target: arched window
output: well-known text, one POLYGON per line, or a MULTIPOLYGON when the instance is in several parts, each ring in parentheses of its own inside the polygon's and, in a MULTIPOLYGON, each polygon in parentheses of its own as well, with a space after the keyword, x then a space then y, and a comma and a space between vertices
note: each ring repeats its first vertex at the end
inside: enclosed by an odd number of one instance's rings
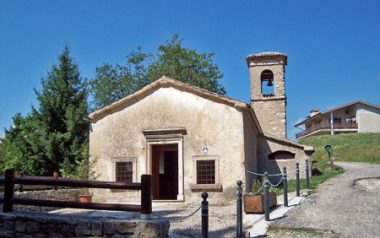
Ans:
POLYGON ((273 72, 269 70, 264 70, 261 74, 261 92, 263 96, 274 96, 274 79, 273 72))
POLYGON ((271 160, 284 159, 284 160, 293 159, 295 158, 295 153, 294 153, 287 151, 283 150, 279 150, 279 151, 274 152, 270 154, 269 154, 268 158, 271 160))

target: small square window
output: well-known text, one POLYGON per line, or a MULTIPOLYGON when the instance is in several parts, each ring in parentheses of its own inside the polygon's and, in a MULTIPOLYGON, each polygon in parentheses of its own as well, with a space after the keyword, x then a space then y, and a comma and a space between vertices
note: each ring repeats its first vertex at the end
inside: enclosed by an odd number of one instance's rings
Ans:
POLYGON ((133 162, 116 162, 116 182, 132 182, 133 180, 133 162))
POLYGON ((197 166, 197 184, 215 184, 215 161, 213 160, 198 160, 197 162, 196 160, 197 166))
POLYGON ((192 156, 193 162, 193 173, 192 177, 193 182, 190 186, 192 191, 205 191, 222 192, 223 190, 222 184, 220 183, 219 164, 220 159, 218 155, 202 155, 198 156, 192 156))

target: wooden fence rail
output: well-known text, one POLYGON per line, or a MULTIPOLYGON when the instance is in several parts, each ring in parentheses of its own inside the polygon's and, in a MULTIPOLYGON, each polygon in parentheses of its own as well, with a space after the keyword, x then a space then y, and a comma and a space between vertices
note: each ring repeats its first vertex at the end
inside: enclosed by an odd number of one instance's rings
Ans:
POLYGON ((77 208, 105 210, 125 211, 140 212, 143 218, 150 218, 152 211, 151 182, 151 175, 141 175, 141 183, 127 183, 103 181, 86 181, 61 178, 27 176, 16 176, 13 169, 5 170, 5 176, 0 176, 0 185, 4 183, 4 197, 0 199, 0 203, 3 202, 3 212, 9 212, 13 211, 13 204, 43 206, 54 207, 77 208), (46 185, 55 186, 78 187, 94 188, 115 189, 137 190, 141 190, 141 205, 121 204, 91 203, 84 203, 69 201, 60 201, 44 200, 28 199, 14 198, 15 184, 26 185, 46 185))

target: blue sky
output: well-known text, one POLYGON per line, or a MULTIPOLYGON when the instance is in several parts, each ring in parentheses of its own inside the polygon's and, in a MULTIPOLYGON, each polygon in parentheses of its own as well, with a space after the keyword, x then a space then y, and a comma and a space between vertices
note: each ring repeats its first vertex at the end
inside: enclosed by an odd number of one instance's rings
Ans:
POLYGON ((286 74, 288 136, 293 139, 296 129, 292 126, 299 120, 305 117, 311 108, 317 107, 323 110, 327 108, 360 99, 380 105, 380 0, 290 1, 259 1, 255 0, 215 1, 204 0, 182 1, 72 0, 51 0, 22 1, 0 0, 0 137, 3 133, 3 128, 12 125, 12 116, 19 111, 25 116, 31 109, 31 105, 38 106, 33 89, 40 89, 40 78, 46 76, 67 42, 71 48, 72 55, 79 65, 82 77, 94 77, 96 67, 106 63, 124 63, 126 54, 140 46, 146 51, 154 52, 159 44, 163 43, 177 31, 183 39, 184 46, 196 49, 201 52, 215 52, 214 61, 225 75, 221 81, 230 97, 250 102, 249 74, 245 59, 248 54, 264 51, 279 51, 288 54, 288 63, 286 74))

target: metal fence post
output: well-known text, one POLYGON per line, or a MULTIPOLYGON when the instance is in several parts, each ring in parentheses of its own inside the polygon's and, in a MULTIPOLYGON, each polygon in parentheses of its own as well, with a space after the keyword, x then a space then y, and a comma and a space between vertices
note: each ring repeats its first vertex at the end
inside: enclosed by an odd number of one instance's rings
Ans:
POLYGON ((305 170, 306 174, 306 192, 309 193, 309 187, 310 189, 309 182, 309 161, 307 158, 305 162, 306 172, 305 170))
POLYGON ((269 214, 270 210, 269 205, 269 191, 268 176, 268 172, 265 172, 264 175, 264 203, 265 217, 265 221, 269 221, 270 219, 269 214))
POLYGON ((283 167, 283 189, 284 203, 284 207, 288 207, 288 198, 287 183, 287 174, 286 167, 283 167))
POLYGON ((151 183, 151 175, 149 175, 143 174, 145 175, 141 175, 141 218, 144 219, 151 219, 152 211, 152 202, 151 183))
POLYGON ((208 194, 207 192, 203 192, 201 196, 202 196, 203 200, 201 203, 201 213, 202 231, 202 238, 208 238, 208 204, 207 197, 208 199, 208 194))
POLYGON ((296 196, 300 196, 300 184, 299 171, 300 173, 299 167, 299 163, 296 163, 296 196))
POLYGON ((12 212, 13 210, 13 205, 11 200, 13 199, 14 195, 14 183, 11 181, 10 180, 14 178, 15 173, 13 169, 7 169, 6 171, 5 169, 4 184, 4 197, 3 208, 3 212, 12 212))
POLYGON ((237 222, 236 233, 236 237, 241 237, 243 232, 242 227, 242 191, 242 182, 243 181, 239 180, 237 182, 237 222))

